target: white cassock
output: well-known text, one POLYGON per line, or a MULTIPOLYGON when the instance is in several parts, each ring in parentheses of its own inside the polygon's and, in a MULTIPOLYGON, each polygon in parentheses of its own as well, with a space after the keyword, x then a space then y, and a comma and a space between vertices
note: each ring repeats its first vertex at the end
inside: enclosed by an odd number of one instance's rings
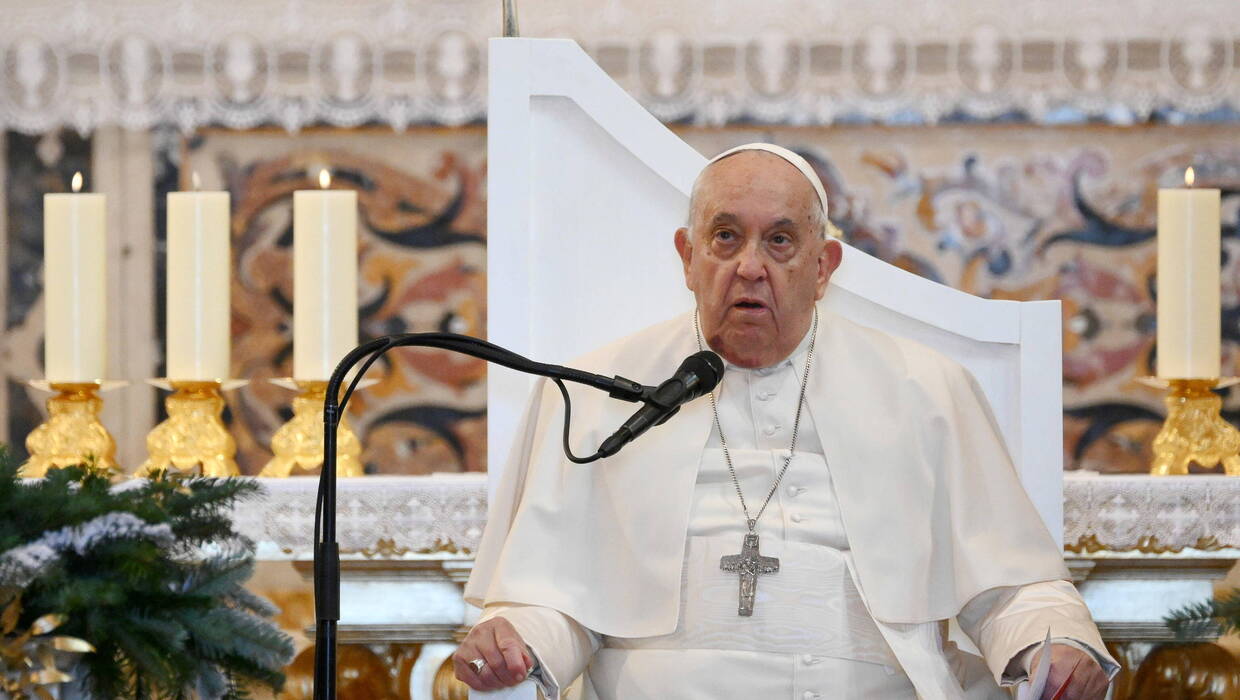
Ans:
MULTIPOLYGON (((1031 647, 1047 636, 1088 650, 1111 676, 1118 671, 1077 592, 1069 582, 1059 553, 1020 486, 981 392, 966 370, 926 347, 853 324, 823 311, 794 460, 757 527, 763 555, 781 559, 778 573, 759 576, 753 616, 738 616, 738 575, 720 570, 720 557, 739 552, 745 523, 707 399, 695 401, 613 457, 590 466, 573 465, 558 455, 562 414, 558 389, 537 391, 494 503, 466 598, 485 607, 483 620, 500 614, 512 623, 538 659, 543 686, 553 697, 585 670, 584 697, 605 699, 758 697, 765 698, 987 698, 1026 677, 1031 647), (945 642, 944 621, 954 616, 983 653, 985 663, 945 642)), ((717 390, 720 421, 750 512, 756 514, 788 452, 809 340, 808 334, 791 357, 772 367, 750 371, 729 365, 717 390)), ((690 315, 682 315, 586 356, 576 366, 650 383, 668 377, 682 358, 698 349, 690 315)), ((574 391, 574 453, 588 454, 633 408, 574 391)))

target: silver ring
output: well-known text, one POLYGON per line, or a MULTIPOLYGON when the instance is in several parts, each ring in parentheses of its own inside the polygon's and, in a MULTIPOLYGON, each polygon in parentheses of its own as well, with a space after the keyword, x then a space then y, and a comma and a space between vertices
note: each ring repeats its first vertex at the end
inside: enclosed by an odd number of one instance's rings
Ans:
POLYGON ((473 667, 476 672, 480 674, 487 664, 485 660, 481 658, 477 658, 468 662, 471 667, 473 667))

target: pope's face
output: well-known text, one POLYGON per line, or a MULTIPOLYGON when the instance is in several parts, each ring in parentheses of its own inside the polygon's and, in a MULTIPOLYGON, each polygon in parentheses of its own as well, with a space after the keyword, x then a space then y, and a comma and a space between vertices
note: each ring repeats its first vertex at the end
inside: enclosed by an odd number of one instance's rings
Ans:
POLYGON ((823 296, 831 274, 840 262, 842 251, 839 242, 823 240, 817 198, 813 187, 795 167, 773 154, 748 150, 718 161, 701 174, 696 186, 689 227, 676 231, 675 244, 683 263, 686 284, 696 297, 703 334, 709 345, 731 363, 743 367, 771 366, 790 355, 811 325, 814 303, 823 296))

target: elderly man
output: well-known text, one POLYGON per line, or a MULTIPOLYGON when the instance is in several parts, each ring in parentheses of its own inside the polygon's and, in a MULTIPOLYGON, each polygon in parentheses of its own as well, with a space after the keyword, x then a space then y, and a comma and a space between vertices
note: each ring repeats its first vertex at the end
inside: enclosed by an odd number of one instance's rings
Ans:
MULTIPOLYGON (((485 611, 454 657, 457 678, 479 690, 511 686, 531 675, 555 698, 585 672, 579 687, 586 698, 989 698, 1034 674, 1039 643, 1050 635, 1050 680, 1044 698, 1100 699, 1117 669, 1063 566, 1062 558, 1023 491, 980 389, 966 370, 926 347, 859 326, 817 308, 842 257, 841 244, 826 237, 827 195, 807 162, 787 149, 754 143, 719 155, 700 173, 691 197, 689 226, 675 232, 675 244, 697 309, 610 345, 578 362, 584 368, 651 381, 665 378, 687 354, 709 347, 724 359, 726 370, 716 391, 615 455, 589 467, 570 463, 560 452, 561 397, 543 384, 536 391, 489 515, 489 522, 465 596, 485 611), (957 649, 944 633, 951 618, 973 640, 985 660, 957 649)), ((587 394, 574 400, 574 451, 589 453, 632 409, 618 402, 587 394)))

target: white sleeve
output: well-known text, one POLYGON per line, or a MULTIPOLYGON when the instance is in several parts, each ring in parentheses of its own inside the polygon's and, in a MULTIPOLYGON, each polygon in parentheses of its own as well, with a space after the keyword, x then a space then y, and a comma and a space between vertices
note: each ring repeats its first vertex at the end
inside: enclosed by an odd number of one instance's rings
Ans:
POLYGON ((487 604, 477 623, 496 617, 502 617, 511 623, 526 645, 535 660, 535 668, 531 675, 537 680, 547 698, 557 698, 583 672, 600 645, 599 636, 563 613, 547 607, 506 603, 487 604))
POLYGON ((1033 649, 1044 640, 1049 630, 1053 643, 1067 644, 1087 651, 1099 664, 1110 679, 1119 671, 1119 664, 1110 656, 1083 600, 1070 581, 1058 580, 1013 587, 994 588, 975 596, 956 617, 961 627, 980 649, 997 683, 1005 686, 1019 683, 1027 677, 1033 649))

